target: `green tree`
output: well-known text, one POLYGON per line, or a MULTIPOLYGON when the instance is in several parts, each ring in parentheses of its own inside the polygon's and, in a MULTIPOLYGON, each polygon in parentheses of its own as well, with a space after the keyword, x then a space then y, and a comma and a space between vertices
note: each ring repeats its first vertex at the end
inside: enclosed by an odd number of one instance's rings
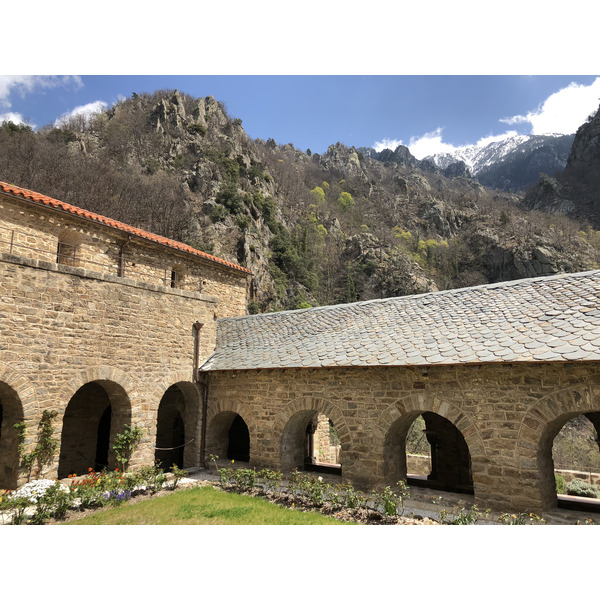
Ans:
POLYGON ((355 202, 353 198, 350 193, 346 192, 341 192, 340 197, 339 195, 338 202, 343 210, 348 210, 354 206, 355 202))

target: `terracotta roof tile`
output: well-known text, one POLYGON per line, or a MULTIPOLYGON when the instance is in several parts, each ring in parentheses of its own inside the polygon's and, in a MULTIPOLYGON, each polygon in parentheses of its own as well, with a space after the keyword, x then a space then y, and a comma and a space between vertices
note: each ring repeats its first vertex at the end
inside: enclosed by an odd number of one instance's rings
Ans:
POLYGON ((98 222, 102 224, 174 249, 185 252, 242 272, 251 274, 251 271, 236 264, 209 254, 182 243, 123 223, 52 198, 45 195, 0 181, 0 190, 7 194, 18 196, 31 201, 70 213, 78 217, 98 222))

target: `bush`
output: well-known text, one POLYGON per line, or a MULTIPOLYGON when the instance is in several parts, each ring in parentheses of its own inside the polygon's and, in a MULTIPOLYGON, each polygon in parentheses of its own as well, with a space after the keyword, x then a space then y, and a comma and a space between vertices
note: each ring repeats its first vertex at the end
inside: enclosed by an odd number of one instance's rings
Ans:
POLYGON ((566 494, 574 496, 592 498, 600 498, 600 491, 597 486, 588 483, 579 479, 575 479, 567 484, 566 489, 566 494))
POLYGON ((565 481, 564 477, 555 473, 555 480, 556 490, 557 494, 564 494, 565 492, 565 481))
POLYGON ((156 466, 145 466, 140 469, 139 474, 142 487, 143 486, 150 490, 151 494, 153 494, 162 489, 166 481, 166 476, 163 469, 156 466))

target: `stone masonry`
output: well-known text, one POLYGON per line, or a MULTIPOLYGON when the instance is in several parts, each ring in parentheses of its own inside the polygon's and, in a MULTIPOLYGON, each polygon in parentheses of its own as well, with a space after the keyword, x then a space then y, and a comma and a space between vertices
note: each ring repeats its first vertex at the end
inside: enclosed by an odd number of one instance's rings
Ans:
MULTIPOLYGON (((152 464, 155 457, 158 412, 161 400, 177 389, 188 406, 185 425, 187 442, 185 466, 198 465, 201 422, 201 386, 196 383, 195 364, 200 364, 213 352, 217 317, 245 314, 248 270, 174 243, 172 247, 133 227, 122 231, 118 222, 103 223, 100 217, 42 196, 2 184, 0 199, 0 287, 0 401, 2 420, 0 435, 0 487, 13 487, 24 478, 18 475, 14 423, 24 419, 28 427, 27 449, 32 447, 43 410, 57 410, 56 435, 61 441, 60 455, 46 473, 51 476, 80 473, 96 463, 96 434, 103 411, 112 406, 112 422, 105 445, 127 424, 142 426, 144 437, 130 464, 152 464), (80 241, 75 264, 62 264, 56 255, 61 233, 71 231, 70 241, 80 241), (173 267, 181 265, 186 275, 177 285, 170 276, 173 267), (119 256, 124 245, 128 264, 121 276, 119 256)), ((108 466, 115 467, 114 457, 108 456, 108 466)))
POLYGON ((246 316, 249 270, 181 244, 27 190, 0 183, 0 487, 14 488, 26 478, 19 468, 15 422, 27 424, 26 450, 32 449, 43 410, 54 410, 59 451, 53 464, 35 476, 59 476, 116 465, 111 443, 127 423, 143 428, 143 438, 129 465, 134 469, 157 459, 187 467, 198 466, 208 454, 249 456, 250 466, 266 466, 287 471, 308 464, 306 459, 341 464, 343 480, 366 489, 381 488, 407 477, 406 437, 414 420, 422 415, 431 449, 430 472, 422 474, 430 485, 472 493, 480 507, 544 512, 557 505, 551 442, 566 422, 583 413, 600 429, 600 271, 533 279, 406 297, 262 315, 246 316), (330 420, 341 442, 338 448, 329 438, 330 420))

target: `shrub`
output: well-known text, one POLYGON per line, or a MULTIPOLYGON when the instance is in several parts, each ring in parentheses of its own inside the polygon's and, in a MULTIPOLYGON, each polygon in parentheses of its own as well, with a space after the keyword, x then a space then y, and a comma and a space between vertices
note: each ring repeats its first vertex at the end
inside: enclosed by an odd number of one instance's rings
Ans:
POLYGON ((565 481, 564 477, 555 473, 555 478, 556 490, 557 494, 564 494, 565 492, 565 481))
POLYGON ((306 488, 306 494, 309 500, 316 506, 322 506, 327 499, 331 488, 330 484, 324 483, 322 476, 316 477, 312 476, 306 488))
POLYGON ((117 462, 121 464, 122 471, 126 471, 129 460, 136 447, 143 436, 143 431, 141 427, 137 426, 132 427, 127 424, 124 427, 123 432, 116 435, 116 437, 113 448, 117 462))
POLYGON ((282 472, 266 468, 259 471, 258 476, 264 480, 264 488, 266 492, 273 492, 273 493, 277 491, 281 482, 282 476, 282 472))
POLYGON ((241 492, 247 492, 251 491, 254 487, 256 480, 256 471, 253 469, 235 469, 233 474, 234 484, 241 492))
POLYGON ((467 509, 463 507, 455 507, 452 512, 444 509, 440 512, 440 523, 448 525, 467 525, 474 524, 483 517, 486 519, 490 512, 490 508, 483 512, 474 504, 471 508, 467 509))
POLYGON ((30 521, 33 524, 42 524, 50 518, 60 519, 65 516, 71 505, 71 497, 69 488, 65 487, 58 482, 54 482, 54 484, 48 487, 42 496, 37 499, 35 512, 30 521))
POLYGON ((139 473, 141 480, 141 485, 146 487, 153 494, 162 488, 166 480, 166 476, 163 469, 155 465, 153 466, 145 466, 140 469, 139 473))
POLYGON ((499 522, 505 525, 524 525, 528 523, 531 524, 545 524, 546 520, 534 513, 521 512, 523 513, 516 514, 502 513, 498 519, 499 522))
POLYGON ((225 207, 219 204, 212 207, 210 212, 209 217, 213 223, 224 221, 229 214, 229 213, 225 207))
POLYGON ((174 491, 176 489, 181 479, 188 476, 188 472, 186 470, 179 468, 176 464, 172 464, 171 473, 173 477, 171 486, 174 491))
POLYGON ((364 495, 361 491, 355 490, 351 484, 344 484, 338 488, 343 495, 344 499, 344 503, 347 508, 354 509, 360 509, 366 507, 368 501, 368 497, 364 495))
POLYGON ((574 496, 592 498, 600 498, 600 491, 597 486, 588 483, 579 479, 575 479, 567 484, 566 489, 566 494, 574 496))
POLYGON ((404 480, 397 482, 398 492, 394 492, 388 485, 383 492, 374 495, 375 504, 379 507, 380 505, 385 514, 389 516, 396 516, 398 511, 398 507, 402 507, 401 516, 404 512, 404 501, 410 494, 406 485, 404 480))
POLYGON ((206 135, 207 131, 207 127, 199 123, 194 123, 189 125, 188 126, 187 128, 190 133, 194 134, 198 134, 202 136, 206 135))

